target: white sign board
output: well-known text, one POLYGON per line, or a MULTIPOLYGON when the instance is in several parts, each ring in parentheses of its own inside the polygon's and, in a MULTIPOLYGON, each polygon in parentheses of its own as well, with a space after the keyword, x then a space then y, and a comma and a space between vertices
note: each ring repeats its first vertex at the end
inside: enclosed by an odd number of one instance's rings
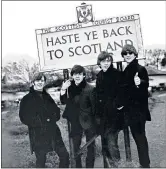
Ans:
POLYGON ((101 51, 107 51, 113 53, 114 62, 123 61, 121 54, 122 47, 126 44, 133 44, 137 50, 139 54, 139 58, 143 58, 143 46, 141 30, 140 25, 140 19, 138 14, 134 15, 117 17, 99 20, 93 22, 88 24, 74 24, 58 26, 45 29, 40 29, 36 30, 37 41, 39 56, 40 61, 41 71, 45 71, 63 69, 70 68, 74 66, 75 64, 79 64, 83 66, 91 65, 95 65, 97 62, 97 57, 101 51))

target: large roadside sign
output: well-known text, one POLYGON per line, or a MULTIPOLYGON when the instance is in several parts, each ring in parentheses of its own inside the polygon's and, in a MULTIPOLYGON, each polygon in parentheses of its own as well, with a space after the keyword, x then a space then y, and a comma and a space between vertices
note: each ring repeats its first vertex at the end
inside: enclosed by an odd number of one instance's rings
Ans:
POLYGON ((76 8, 77 10, 77 17, 78 21, 77 23, 38 29, 35 30, 36 32, 38 51, 40 63, 40 67, 41 71, 46 71, 62 69, 71 68, 74 64, 79 64, 83 66, 91 65, 95 65, 97 61, 98 54, 102 51, 107 51, 114 54, 113 55, 114 62, 123 61, 123 59, 120 54, 123 46, 126 44, 133 44, 137 50, 140 58, 144 58, 144 54, 142 37, 139 14, 135 14, 131 15, 115 17, 98 20, 94 20, 91 5, 84 5, 76 8), (86 16, 83 15, 86 14, 86 16))

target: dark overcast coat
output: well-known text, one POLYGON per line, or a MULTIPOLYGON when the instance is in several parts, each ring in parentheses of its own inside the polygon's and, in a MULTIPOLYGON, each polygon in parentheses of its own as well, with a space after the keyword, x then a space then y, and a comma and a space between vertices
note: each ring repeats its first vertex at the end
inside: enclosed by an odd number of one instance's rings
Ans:
POLYGON ((21 122, 28 126, 30 139, 31 147, 32 152, 38 149, 44 149, 47 151, 52 151, 54 148, 55 140, 62 136, 61 135, 59 128, 56 123, 60 118, 60 109, 59 109, 54 101, 48 93, 44 90, 41 95, 43 96, 41 97, 38 92, 33 89, 33 87, 32 87, 27 95, 23 97, 20 104, 20 108, 19 115, 21 122), (46 121, 49 117, 50 121, 46 121))
POLYGON ((150 110, 149 112, 148 103, 148 92, 149 80, 147 71, 144 66, 139 65, 137 60, 135 59, 134 61, 130 63, 122 73, 121 76, 121 86, 119 92, 119 96, 121 104, 124 105, 124 110, 126 113, 126 118, 129 126, 130 125, 137 123, 143 124, 146 121, 150 121, 151 119, 150 110), (141 84, 137 87, 134 82, 134 77, 137 72, 138 72, 138 78, 139 76, 141 80, 141 84))
POLYGON ((106 72, 103 72, 103 70, 100 71, 97 76, 96 83, 96 114, 101 120, 103 124, 100 125, 106 129, 106 130, 110 128, 121 129, 123 124, 123 117, 118 113, 117 108, 118 104, 116 103, 117 101, 117 95, 119 88, 119 84, 120 72, 116 69, 111 66, 106 72))
POLYGON ((87 129, 92 128, 90 129, 94 128, 94 120, 95 104, 93 95, 94 87, 88 83, 84 80, 83 80, 79 86, 76 86, 73 80, 71 84, 71 85, 68 89, 68 96, 67 98, 67 93, 61 96, 60 97, 61 103, 66 105, 63 115, 64 118, 68 119, 71 123, 71 136, 79 134, 82 129, 85 129, 84 126, 81 125, 80 120, 85 121, 85 123, 89 123, 89 128, 87 128, 87 129), (86 120, 86 119, 90 119, 89 122, 87 121, 86 120))

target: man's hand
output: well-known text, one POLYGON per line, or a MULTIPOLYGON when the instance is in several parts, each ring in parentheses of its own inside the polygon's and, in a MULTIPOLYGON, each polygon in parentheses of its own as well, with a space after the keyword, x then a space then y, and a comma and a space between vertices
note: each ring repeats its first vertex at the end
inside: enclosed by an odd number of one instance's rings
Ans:
POLYGON ((70 80, 65 81, 67 82, 63 82, 62 87, 60 92, 62 96, 63 95, 67 92, 66 91, 71 84, 70 80))
POLYGON ((137 72, 134 77, 134 80, 135 84, 137 87, 138 88, 141 82, 141 80, 138 76, 138 72, 137 72))
POLYGON ((65 90, 71 85, 71 81, 69 80, 65 81, 67 82, 63 82, 61 90, 65 90))
POLYGON ((120 107, 116 108, 119 110, 123 109, 124 106, 122 106, 120 107))

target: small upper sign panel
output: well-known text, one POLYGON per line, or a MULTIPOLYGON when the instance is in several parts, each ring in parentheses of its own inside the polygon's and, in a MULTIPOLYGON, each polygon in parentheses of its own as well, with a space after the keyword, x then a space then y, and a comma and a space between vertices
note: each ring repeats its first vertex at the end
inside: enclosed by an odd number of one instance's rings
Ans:
POLYGON ((86 3, 82 3, 81 6, 76 7, 77 13, 78 24, 79 23, 86 23, 84 24, 91 22, 93 22, 94 21, 92 11, 92 5, 87 5, 86 3))

